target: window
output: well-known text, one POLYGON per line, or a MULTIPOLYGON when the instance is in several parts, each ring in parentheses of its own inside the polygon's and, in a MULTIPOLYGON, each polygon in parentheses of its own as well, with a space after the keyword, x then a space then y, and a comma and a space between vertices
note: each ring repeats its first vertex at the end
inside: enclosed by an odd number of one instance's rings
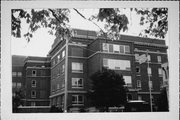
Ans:
POLYGON ((66 57, 65 56, 65 50, 63 50, 62 53, 62 58, 66 57))
POLYGON ((36 103, 35 102, 31 102, 31 106, 36 106, 36 103))
POLYGON ((36 70, 32 70, 32 76, 36 76, 36 70))
POLYGON ((59 64, 60 60, 60 55, 57 56, 58 61, 57 61, 59 64))
POLYGON ((103 52, 117 53, 125 54, 126 53, 130 53, 130 46, 129 45, 125 45, 111 44, 103 43, 102 46, 103 52))
POLYGON ((114 51, 114 53, 119 53, 119 45, 113 45, 114 51))
POLYGON ((141 81, 139 80, 137 80, 137 87, 140 88, 141 88, 141 81))
POLYGON ((149 75, 153 74, 152 73, 150 66, 148 69, 147 67, 148 75, 149 75))
POLYGON ((18 82, 17 84, 17 88, 21 88, 22 84, 18 82))
POLYGON ((62 68, 62 74, 64 74, 65 70, 65 65, 63 63, 62 68))
POLYGON ((138 100, 142 100, 142 96, 140 95, 138 95, 138 100))
POLYGON ((32 80, 31 85, 32 87, 36 87, 36 80, 32 80))
POLYGON ((140 67, 137 66, 136 69, 136 73, 140 73, 140 67))
POLYGON ((158 63, 161 63, 161 56, 157 56, 157 59, 158 63))
POLYGON ((22 77, 22 72, 18 72, 17 75, 18 77, 22 77))
POLYGON ((125 83, 127 86, 128 87, 132 87, 132 83, 131 76, 123 76, 125 83))
POLYGON ((12 76, 15 77, 16 77, 16 72, 12 72, 12 76))
POLYGON ((113 45, 111 44, 109 44, 109 52, 113 52, 113 45))
POLYGON ((72 78, 72 88, 82 88, 83 86, 83 79, 81 78, 72 78))
POLYGON ((108 44, 106 43, 101 44, 103 45, 103 52, 108 52, 108 44))
POLYGON ((125 48, 125 53, 130 53, 130 47, 126 45, 125 48))
POLYGON ((31 98, 36 98, 36 91, 34 90, 32 91, 31 92, 31 98))
POLYGON ((103 59, 103 66, 106 68, 108 68, 108 59, 103 59))
POLYGON ((162 76, 162 69, 160 68, 158 68, 158 72, 159 76, 162 76))
POLYGON ((103 66, 110 69, 119 70, 125 70, 130 71, 130 67, 131 69, 130 65, 130 61, 128 60, 123 60, 109 59, 103 59, 103 66))
POLYGON ((13 88, 16 88, 16 82, 13 82, 12 85, 13 88))
POLYGON ((120 45, 120 53, 124 53, 124 46, 122 45, 120 45))
POLYGON ((72 62, 72 72, 83 72, 83 63, 72 62))
POLYGON ((72 104, 83 104, 84 103, 84 99, 82 95, 72 95, 72 104))

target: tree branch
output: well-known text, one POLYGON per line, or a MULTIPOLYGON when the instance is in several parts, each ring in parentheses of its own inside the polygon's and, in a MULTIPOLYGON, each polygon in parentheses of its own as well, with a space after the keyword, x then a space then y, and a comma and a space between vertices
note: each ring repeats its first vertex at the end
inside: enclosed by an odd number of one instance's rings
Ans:
POLYGON ((73 8, 80 16, 86 20, 90 21, 91 22, 96 26, 105 34, 106 34, 102 28, 94 22, 92 20, 88 19, 83 15, 82 16, 82 12, 81 14, 76 8, 73 8))

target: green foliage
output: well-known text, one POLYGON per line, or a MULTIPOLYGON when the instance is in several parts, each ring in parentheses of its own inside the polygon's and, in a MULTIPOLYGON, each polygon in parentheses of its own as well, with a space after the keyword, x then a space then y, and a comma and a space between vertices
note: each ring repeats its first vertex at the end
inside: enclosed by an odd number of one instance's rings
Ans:
MULTIPOLYGON (((33 33, 40 28, 49 28, 49 34, 53 34, 57 37, 71 36, 71 31, 70 26, 68 26, 70 9, 33 9, 29 10, 21 9, 12 9, 12 35, 15 37, 21 37, 22 27, 21 29, 22 24, 22 20, 25 20, 28 25, 28 29, 27 33, 24 34, 24 36, 29 42, 32 37, 33 37, 33 33)), ((118 40, 120 37, 120 32, 124 32, 128 30, 128 26, 129 22, 128 18, 126 15, 121 13, 120 9, 116 8, 100 8, 97 14, 98 15, 92 15, 92 17, 87 19, 86 17, 77 10, 79 9, 72 9, 75 10, 82 18, 90 21, 95 25, 100 28, 100 31, 104 34, 106 34, 108 38, 118 40), (104 22, 104 27, 105 31, 102 30, 93 20, 104 22)), ((130 8, 130 12, 135 11, 141 16, 140 23, 140 25, 148 25, 148 27, 143 30, 139 35, 144 37, 153 36, 157 38, 163 38, 166 36, 168 29, 168 23, 167 19, 168 15, 168 9, 166 8, 160 8, 144 9, 130 8)))
POLYGON ((101 8, 100 7, 99 12, 97 16, 93 16, 93 19, 97 19, 97 21, 105 22, 105 23, 104 27, 107 32, 107 34, 110 39, 114 39, 116 40, 120 38, 120 32, 122 31, 124 32, 128 30, 128 26, 127 26, 129 23, 127 16, 124 14, 120 14, 120 10, 116 8, 117 9, 111 8, 101 8))
POLYGON ((126 90, 124 86, 125 84, 123 77, 123 76, 116 73, 112 70, 104 69, 101 71, 99 71, 95 73, 90 77, 92 81, 92 87, 90 91, 89 90, 88 95, 92 101, 92 105, 98 107, 106 107, 106 108, 111 106, 120 106, 125 104, 126 102, 126 90))
POLYGON ((168 8, 155 8, 151 9, 136 9, 134 10, 138 13, 137 14, 141 15, 140 24, 141 25, 148 24, 148 27, 145 29, 144 29, 143 33, 140 33, 140 36, 144 35, 145 36, 149 36, 147 35, 153 36, 159 38, 165 38, 166 35, 168 30, 168 23, 167 19, 168 15, 168 8))
POLYGON ((21 90, 18 91, 17 92, 16 90, 15 95, 12 100, 13 100, 13 112, 18 112, 18 107, 21 105, 23 105, 23 100, 22 100, 24 97, 23 91, 21 90))
POLYGON ((158 107, 158 111, 169 111, 169 108, 168 101, 166 88, 163 88, 161 91, 160 96, 159 96, 157 105, 158 107))
POLYGON ((42 27, 45 28, 50 28, 49 33, 52 34, 54 33, 56 36, 63 36, 67 34, 69 34, 70 31, 67 24, 69 21, 69 16, 68 18, 69 13, 69 9, 36 9, 31 9, 31 11, 20 9, 12 9, 12 35, 15 37, 21 37, 21 26, 22 20, 25 20, 28 25, 28 29, 27 33, 24 34, 24 36, 29 42, 31 37, 33 37, 33 33, 37 30, 42 27), (55 30, 55 33, 54 32, 55 30))

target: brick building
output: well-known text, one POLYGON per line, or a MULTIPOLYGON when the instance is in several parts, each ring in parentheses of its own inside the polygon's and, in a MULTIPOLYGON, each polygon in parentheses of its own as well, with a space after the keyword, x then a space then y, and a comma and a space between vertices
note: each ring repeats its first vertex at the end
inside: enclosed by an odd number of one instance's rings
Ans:
POLYGON ((26 58, 26 56, 21 56, 13 55, 12 58, 12 95, 15 96, 15 93, 21 90, 23 91, 25 89, 24 87, 25 83, 23 82, 25 82, 24 77, 24 73, 23 75, 24 71, 23 73, 24 67, 24 61, 26 58))
POLYGON ((161 64, 167 62, 167 47, 164 40, 151 39, 131 36, 121 35, 120 40, 114 41, 106 39, 103 37, 97 37, 96 32, 74 29, 74 35, 70 39, 64 40, 60 38, 56 38, 48 55, 51 56, 51 89, 50 93, 51 105, 61 106, 66 110, 71 107, 88 107, 88 99, 86 98, 86 94, 89 87, 89 77, 95 72, 102 69, 104 67, 115 70, 118 73, 123 75, 126 84, 129 90, 127 98, 129 100, 134 100, 141 99, 150 102, 149 87, 148 82, 150 77, 151 90, 152 98, 152 102, 155 103, 160 92, 161 86, 163 81, 162 74, 161 64), (136 59, 136 57, 143 54, 147 54, 148 49, 149 68, 148 70, 147 63, 139 64, 136 59))
MULTIPOLYGON (((16 72, 16 76, 23 76, 18 80, 23 81, 20 86, 24 87, 26 95, 25 100, 25 106, 43 106, 54 105, 62 108, 66 111, 70 108, 74 108, 89 107, 89 101, 86 97, 86 94, 90 86, 90 81, 89 77, 97 71, 102 69, 103 67, 114 70, 117 74, 122 74, 128 89, 127 100, 142 100, 150 102, 150 91, 153 105, 155 105, 157 101, 161 89, 163 85, 163 75, 161 65, 168 62, 167 55, 167 47, 164 40, 160 40, 154 39, 137 37, 133 36, 121 35, 120 40, 115 41, 107 39, 103 36, 97 37, 97 33, 93 31, 74 29, 73 32, 74 33, 72 37, 68 39, 57 38, 55 39, 51 49, 46 57, 25 57, 21 60, 25 61, 21 63, 20 69, 16 66, 13 67, 13 72, 17 71, 16 72), (137 58, 144 54, 144 55, 148 54, 149 63, 146 62, 141 64, 137 61, 137 58), (149 82, 151 85, 151 92, 149 89, 149 82), (18 71, 22 71, 21 75, 18 71)), ((14 75, 13 80, 14 87, 17 78, 14 75)), ((16 83, 16 87, 20 85, 16 83)), ((15 60, 13 60, 14 65, 15 60)))
POLYGON ((24 102, 24 106, 49 106, 49 94, 50 85, 49 87, 50 81, 50 58, 48 57, 33 57, 27 56, 29 57, 21 56, 12 56, 12 79, 13 95, 15 95, 15 91, 20 90, 24 91, 23 92, 24 98, 23 97, 24 102))

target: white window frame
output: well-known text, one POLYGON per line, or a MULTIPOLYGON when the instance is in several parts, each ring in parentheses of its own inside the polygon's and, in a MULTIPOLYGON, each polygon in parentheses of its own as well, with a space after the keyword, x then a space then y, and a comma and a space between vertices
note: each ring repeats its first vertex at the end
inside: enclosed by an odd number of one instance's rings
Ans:
POLYGON ((112 53, 114 52, 114 48, 113 44, 109 44, 108 46, 109 48, 109 53, 112 53), (112 51, 110 52, 110 46, 112 46, 112 51))
POLYGON ((142 95, 138 95, 138 100, 142 100, 142 95))
POLYGON ((158 63, 161 63, 162 61, 161 56, 158 55, 157 58, 158 63))
POLYGON ((37 91, 33 90, 31 92, 31 98, 36 98, 36 92, 37 91), (34 91, 34 96, 33 94, 34 91))
POLYGON ((103 61, 103 67, 108 68, 108 59, 104 58, 103 61))
POLYGON ((132 77, 130 76, 123 76, 124 81, 126 86, 128 87, 132 87, 132 77), (131 83, 126 83, 126 79, 124 79, 128 77, 131 78, 131 83))
POLYGON ((65 50, 63 50, 61 54, 62 54, 62 58, 66 57, 65 56, 65 50))
POLYGON ((72 104, 74 105, 78 105, 76 104, 80 105, 78 104, 84 104, 84 96, 82 95, 72 95, 72 104), (82 97, 82 101, 79 101, 79 97, 81 96, 82 97), (73 101, 73 97, 76 97, 76 101, 73 101))
POLYGON ((16 85, 16 86, 18 89, 22 87, 22 83, 21 82, 17 82, 16 85))
POLYGON ((83 73, 83 63, 77 62, 72 62, 71 66, 72 64, 71 68, 73 73, 83 73))
POLYGON ((36 106, 36 102, 34 101, 32 101, 31 104, 31 106, 36 106))
POLYGON ((126 54, 130 53, 130 46, 129 45, 125 45, 124 47, 124 51, 126 54), (128 48, 128 49, 127 50, 127 48, 128 48))
POLYGON ((161 78, 163 75, 163 73, 162 68, 158 68, 158 74, 161 78))
POLYGON ((16 82, 12 82, 12 87, 15 88, 16 88, 16 82))
POLYGON ((126 53, 125 52, 125 50, 124 45, 120 45, 119 48, 120 51, 118 51, 122 54, 126 53), (121 52, 121 46, 123 48, 123 52, 121 52))
POLYGON ((17 72, 17 76, 20 77, 22 77, 22 72, 17 72))
POLYGON ((71 83, 72 87, 73 88, 83 88, 83 78, 72 78, 72 85, 71 83), (82 84, 79 84, 79 80, 82 80, 82 84))
POLYGON ((37 83, 37 81, 36 80, 32 80, 31 83, 31 87, 36 87, 37 83), (34 82, 36 83, 33 83, 34 82))
POLYGON ((17 72, 12 72, 12 77, 16 77, 17 76, 17 72))
POLYGON ((116 53, 120 53, 120 49, 119 45, 113 44, 113 52, 116 53))
POLYGON ((58 54, 57 57, 57 61, 59 64, 60 60, 60 54, 58 54))
POLYGON ((102 44, 103 52, 109 52, 109 44, 105 43, 102 44))

